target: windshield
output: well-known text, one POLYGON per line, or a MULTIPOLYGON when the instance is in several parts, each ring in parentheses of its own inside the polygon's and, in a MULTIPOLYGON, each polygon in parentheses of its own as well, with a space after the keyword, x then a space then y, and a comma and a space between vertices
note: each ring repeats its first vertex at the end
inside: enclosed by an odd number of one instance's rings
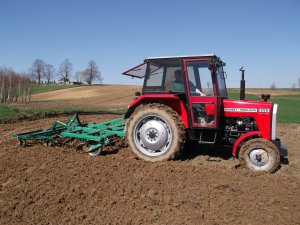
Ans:
POLYGON ((139 78, 143 78, 144 77, 146 73, 147 63, 142 63, 144 64, 141 64, 130 69, 122 73, 122 74, 130 76, 139 78))

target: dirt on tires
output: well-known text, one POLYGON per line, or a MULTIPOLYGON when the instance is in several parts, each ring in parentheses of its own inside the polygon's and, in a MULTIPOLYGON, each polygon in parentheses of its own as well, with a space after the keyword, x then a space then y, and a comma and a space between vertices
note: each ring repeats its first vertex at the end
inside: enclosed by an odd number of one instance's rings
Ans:
MULTIPOLYGON (((23 148, 17 147, 17 142, 11 138, 12 134, 17 132, 50 127, 54 119, 49 118, 35 121, 26 121, 10 124, 0 124, 0 224, 300 224, 300 160, 299 145, 300 125, 279 125, 277 134, 287 146, 290 153, 288 165, 283 164, 279 171, 273 174, 257 173, 241 168, 238 161, 231 158, 229 150, 222 147, 217 147, 194 145, 187 145, 179 159, 172 161, 151 163, 139 159, 134 155, 129 147, 116 146, 105 149, 100 156, 92 157, 85 153, 78 153, 70 148, 48 147, 41 145, 35 145, 23 148)), ((108 115, 95 116, 84 116, 85 122, 99 122, 117 117, 108 115)), ((59 120, 66 121, 67 117, 60 117, 59 120)))

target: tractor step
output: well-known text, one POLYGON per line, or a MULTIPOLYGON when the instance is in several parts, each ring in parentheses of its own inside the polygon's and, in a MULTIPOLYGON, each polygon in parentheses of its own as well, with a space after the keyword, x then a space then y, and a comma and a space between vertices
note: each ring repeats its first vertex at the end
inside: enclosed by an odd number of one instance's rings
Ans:
POLYGON ((55 121, 49 129, 42 129, 25 132, 11 135, 13 138, 17 138, 18 142, 20 146, 25 147, 29 141, 41 141, 49 145, 54 143, 57 138, 65 139, 65 142, 72 140, 79 140, 81 146, 85 145, 88 149, 89 154, 93 156, 100 154, 102 147, 110 143, 110 139, 116 137, 124 137, 126 128, 127 120, 122 117, 113 120, 107 121, 100 123, 89 124, 85 123, 81 123, 77 112, 74 116, 65 123, 59 121, 55 121))

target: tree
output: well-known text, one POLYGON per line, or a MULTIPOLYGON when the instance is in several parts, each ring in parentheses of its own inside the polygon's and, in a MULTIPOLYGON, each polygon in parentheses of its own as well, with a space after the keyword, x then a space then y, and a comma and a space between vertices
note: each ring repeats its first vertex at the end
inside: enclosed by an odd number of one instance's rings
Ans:
POLYGON ((58 71, 59 78, 64 80, 66 82, 70 80, 71 74, 73 69, 73 65, 72 64, 69 60, 70 59, 65 59, 61 64, 59 68, 59 73, 58 71))
POLYGON ((300 89, 300 78, 298 78, 298 86, 300 89))
POLYGON ((48 64, 46 65, 45 66, 44 74, 47 81, 47 84, 49 84, 51 80, 52 79, 53 79, 55 74, 55 70, 53 65, 48 64))
POLYGON ((75 74, 75 78, 76 82, 81 83, 84 81, 85 77, 85 71, 77 71, 75 74))
POLYGON ((207 88, 210 89, 210 82, 205 83, 207 84, 207 88))
POLYGON ((277 88, 275 84, 276 83, 272 83, 270 87, 271 90, 275 90, 277 88))
POLYGON ((29 70, 30 70, 31 75, 32 79, 36 80, 39 86, 41 83, 41 81, 44 75, 45 67, 45 63, 44 61, 40 59, 36 59, 33 63, 29 70))
POLYGON ((296 87, 296 83, 293 83, 291 87, 293 89, 297 88, 296 87))
POLYGON ((10 103, 14 101, 16 102, 18 101, 20 96, 21 96, 22 103, 27 97, 29 102, 30 98, 29 93, 31 96, 31 85, 32 81, 30 79, 28 74, 22 74, 14 72, 12 69, 0 68, 0 103, 10 103))
POLYGON ((86 69, 84 74, 85 80, 89 85, 95 80, 96 80, 96 79, 100 81, 100 85, 102 82, 102 77, 97 65, 95 61, 94 60, 90 60, 88 63, 88 65, 87 69, 86 69))

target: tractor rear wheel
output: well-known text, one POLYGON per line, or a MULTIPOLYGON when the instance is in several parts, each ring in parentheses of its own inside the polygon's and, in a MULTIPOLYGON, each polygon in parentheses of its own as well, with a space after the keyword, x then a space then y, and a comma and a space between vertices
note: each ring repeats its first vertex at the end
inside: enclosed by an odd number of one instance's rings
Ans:
POLYGON ((149 104, 139 107, 133 114, 128 123, 126 134, 129 144, 134 152, 138 157, 147 161, 151 161, 153 162, 174 159, 180 153, 185 141, 185 131, 181 121, 179 118, 177 113, 167 106, 159 104, 149 104))
POLYGON ((280 154, 278 148, 271 142, 265 139, 259 138, 255 139, 253 139, 248 141, 243 144, 240 150, 239 154, 239 158, 241 162, 242 166, 246 167, 253 171, 269 172, 270 173, 275 172, 278 168, 280 164, 280 154))

